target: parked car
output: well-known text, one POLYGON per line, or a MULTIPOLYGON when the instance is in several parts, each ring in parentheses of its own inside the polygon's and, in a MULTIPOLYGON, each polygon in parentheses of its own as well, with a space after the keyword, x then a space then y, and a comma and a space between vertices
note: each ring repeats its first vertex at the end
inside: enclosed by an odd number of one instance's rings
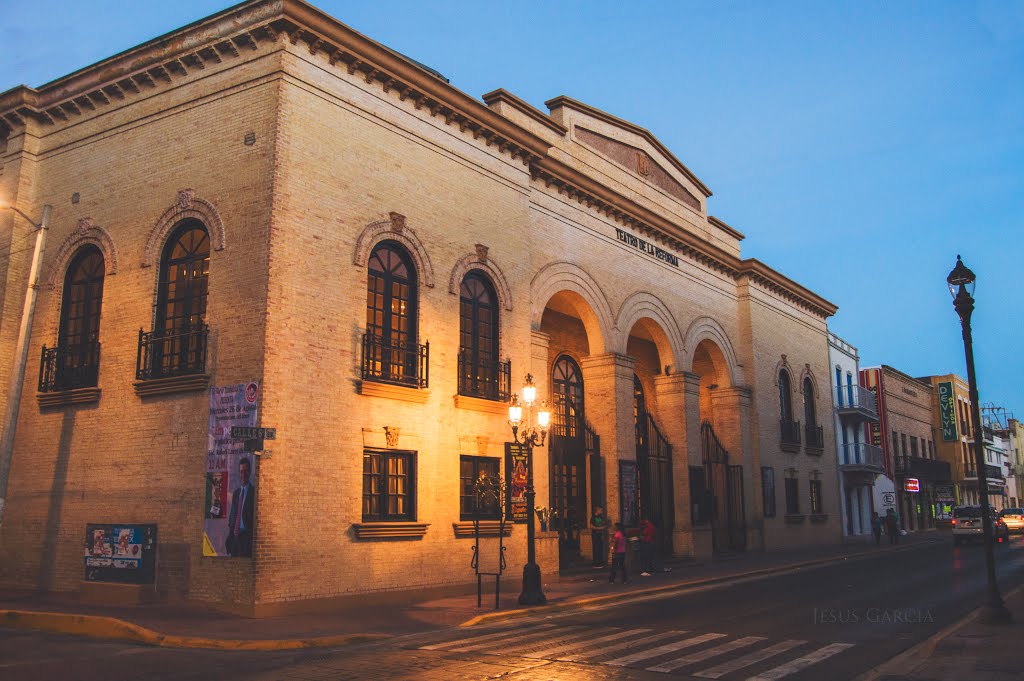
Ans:
MULTIPOLYGON (((975 539, 983 540, 984 532, 983 525, 982 510, 980 506, 963 506, 954 508, 952 523, 952 533, 955 546, 975 539)), ((997 543, 1007 544, 1009 540, 1009 531, 1007 525, 1002 518, 996 517, 993 525, 994 537, 997 543)))
POLYGON ((999 518, 1003 521, 1010 532, 1024 532, 1024 508, 1006 508, 999 512, 999 518))

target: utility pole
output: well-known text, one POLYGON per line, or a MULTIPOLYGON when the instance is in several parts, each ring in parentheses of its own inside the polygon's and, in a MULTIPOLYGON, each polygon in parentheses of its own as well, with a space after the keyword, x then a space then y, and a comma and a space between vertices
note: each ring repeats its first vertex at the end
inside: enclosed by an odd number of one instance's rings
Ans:
POLYGON ((14 441, 27 361, 28 349, 39 286, 41 266, 51 209, 51 205, 44 205, 42 219, 38 225, 23 212, 12 206, 7 206, 23 217, 36 227, 36 237, 22 317, 15 351, 14 364, 9 386, 2 438, 0 442, 0 527, 2 527, 6 502, 9 473, 12 461, 14 441))

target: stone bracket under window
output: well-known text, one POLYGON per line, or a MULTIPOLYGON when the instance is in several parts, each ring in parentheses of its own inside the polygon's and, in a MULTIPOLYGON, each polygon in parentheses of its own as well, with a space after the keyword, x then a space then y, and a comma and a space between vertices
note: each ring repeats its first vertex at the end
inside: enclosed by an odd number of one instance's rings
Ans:
POLYGON ((780 443, 780 447, 782 451, 790 453, 797 453, 800 451, 801 445, 800 443, 794 443, 782 441, 780 443))
POLYGON ((810 518, 810 522, 815 523, 824 523, 828 521, 828 514, 812 514, 808 517, 810 518))
POLYGON ((145 397, 166 394, 206 390, 210 384, 210 374, 194 374, 190 375, 136 381, 133 385, 136 393, 140 397, 145 397))
POLYGON ((807 516, 803 514, 785 514, 785 520, 786 524, 803 524, 807 516))
POLYGON ((352 525, 356 538, 360 540, 375 539, 420 539, 425 536, 429 523, 407 522, 367 522, 363 523, 356 523, 352 525))
POLYGON ((456 408, 464 409, 486 413, 507 416, 508 412, 508 403, 506 402, 485 399, 461 395, 454 395, 454 402, 456 408))
MULTIPOLYGON (((473 521, 461 521, 452 523, 455 538, 471 538, 475 537, 475 529, 473 521)), ((498 537, 500 526, 500 521, 496 520, 480 520, 480 536, 485 537, 498 537)), ((512 521, 506 521, 504 528, 504 536, 510 536, 514 525, 512 521)))
POLYGON ((816 447, 809 445, 805 445, 805 453, 810 456, 818 457, 822 456, 824 452, 824 448, 816 447))
POLYGON ((420 404, 425 404, 431 395, 429 390, 399 385, 363 380, 358 383, 358 392, 363 395, 410 402, 420 404))
POLYGON ((41 393, 37 393, 38 404, 42 408, 64 406, 76 404, 85 404, 98 402, 102 391, 97 387, 87 387, 67 390, 49 392, 41 393))

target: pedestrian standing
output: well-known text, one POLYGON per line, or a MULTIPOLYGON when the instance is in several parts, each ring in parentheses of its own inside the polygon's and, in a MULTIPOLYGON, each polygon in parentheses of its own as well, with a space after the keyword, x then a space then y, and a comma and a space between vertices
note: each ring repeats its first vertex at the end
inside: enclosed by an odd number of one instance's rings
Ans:
POLYGON ((899 538, 899 523, 895 512, 893 508, 888 508, 885 521, 886 530, 889 540, 890 545, 898 544, 899 538))
POLYGON ((644 518, 641 522, 640 529, 640 552, 641 576, 648 577, 654 570, 654 560, 656 527, 648 518, 644 518))
POLYGON ((626 568, 626 548, 627 544, 625 535, 622 528, 622 524, 617 522, 615 525, 615 532, 611 540, 612 546, 612 564, 609 579, 609 583, 614 583, 617 571, 621 569, 623 584, 629 583, 626 568))
POLYGON ((590 520, 592 536, 593 556, 593 564, 595 568, 601 568, 606 566, 608 553, 607 542, 608 523, 602 507, 595 507, 594 512, 590 520))
POLYGON ((877 511, 874 511, 871 520, 871 527, 874 537, 876 545, 880 544, 882 532, 882 520, 877 511))

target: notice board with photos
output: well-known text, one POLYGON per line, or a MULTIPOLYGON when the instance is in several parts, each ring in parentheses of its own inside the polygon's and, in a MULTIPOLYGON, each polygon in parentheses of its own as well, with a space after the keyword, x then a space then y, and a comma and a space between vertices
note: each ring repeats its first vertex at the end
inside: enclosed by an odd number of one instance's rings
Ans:
POLYGON ((86 524, 84 554, 84 579, 88 581, 133 584, 154 584, 157 543, 157 524, 86 524))

